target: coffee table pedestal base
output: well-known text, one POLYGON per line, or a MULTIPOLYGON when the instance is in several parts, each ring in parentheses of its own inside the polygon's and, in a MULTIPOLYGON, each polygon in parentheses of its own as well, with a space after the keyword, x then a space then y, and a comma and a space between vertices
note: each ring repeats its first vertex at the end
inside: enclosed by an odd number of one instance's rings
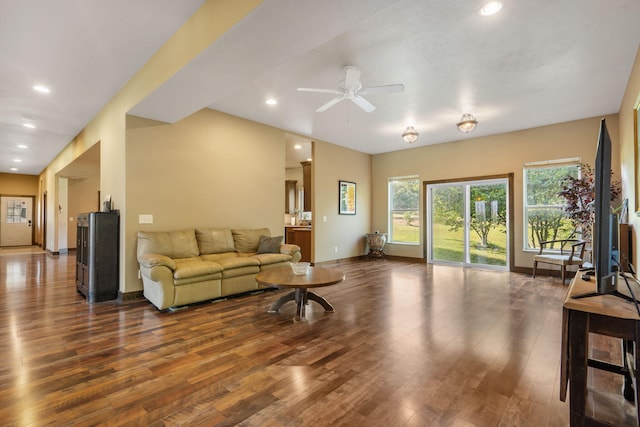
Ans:
POLYGON ((297 306, 294 321, 302 321, 306 320, 305 311, 305 307, 308 303, 308 299, 314 301, 320 304, 324 308, 326 312, 335 312, 334 307, 324 298, 310 291, 306 288, 296 288, 295 291, 283 296, 272 305, 268 311, 270 313, 277 313, 282 306, 284 304, 289 301, 295 301, 297 306))

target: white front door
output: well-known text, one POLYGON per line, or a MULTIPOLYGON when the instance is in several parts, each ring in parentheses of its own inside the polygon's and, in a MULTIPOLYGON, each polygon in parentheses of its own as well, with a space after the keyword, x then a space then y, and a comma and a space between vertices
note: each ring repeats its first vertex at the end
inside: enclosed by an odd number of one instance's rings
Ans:
POLYGON ((0 246, 23 246, 32 245, 32 198, 28 197, 22 197, 2 196, 0 203, 0 218, 1 222, 0 229, 0 246))

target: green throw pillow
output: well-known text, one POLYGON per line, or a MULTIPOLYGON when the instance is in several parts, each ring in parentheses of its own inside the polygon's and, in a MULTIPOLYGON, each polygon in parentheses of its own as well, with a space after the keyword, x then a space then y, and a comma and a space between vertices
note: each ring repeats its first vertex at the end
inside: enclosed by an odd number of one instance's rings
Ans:
POLYGON ((257 250, 257 254, 266 253, 280 253, 280 246, 282 242, 284 236, 277 236, 273 237, 267 236, 260 236, 259 246, 257 250))

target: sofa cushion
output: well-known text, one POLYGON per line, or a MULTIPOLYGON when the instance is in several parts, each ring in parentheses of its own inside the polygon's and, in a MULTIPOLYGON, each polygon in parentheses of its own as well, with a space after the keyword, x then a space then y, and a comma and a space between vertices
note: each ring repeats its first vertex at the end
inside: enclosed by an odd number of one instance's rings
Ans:
POLYGON ((224 271, 231 270, 236 268, 240 268, 250 266, 259 266, 259 260, 253 257, 236 257, 232 258, 227 258, 221 259, 216 261, 216 263, 221 265, 224 271))
POLYGON ((219 260, 229 258, 236 258, 240 255, 239 254, 235 252, 222 252, 224 253, 207 254, 201 255, 200 258, 206 261, 212 261, 216 262, 219 260))
POLYGON ((230 229, 196 228, 195 232, 200 254, 213 254, 229 252, 235 252, 235 248, 233 236, 230 229))
POLYGON ((199 252, 194 230, 164 232, 150 232, 138 231, 137 235, 138 239, 137 252, 138 256, 151 253, 160 254, 174 259, 179 258, 187 258, 199 256, 199 252))
POLYGON ((258 229, 237 229, 232 230, 232 233, 236 250, 245 253, 256 253, 260 242, 260 237, 265 236, 271 236, 269 228, 260 228, 258 229))
POLYGON ((252 256, 251 258, 255 258, 259 261, 260 265, 267 265, 292 261, 292 256, 287 254, 275 253, 267 253, 263 254, 257 254, 252 256))
POLYGON ((277 236, 273 237, 265 236, 261 236, 259 242, 258 248, 256 252, 257 254, 274 253, 279 253, 281 244, 284 236, 277 236))
POLYGON ((215 273, 219 273, 224 269, 219 263, 207 261, 203 261, 202 259, 196 257, 196 258, 175 259, 176 268, 173 273, 174 279, 183 279, 214 274, 215 273))
POLYGON ((256 274, 259 272, 259 261, 252 257, 234 257, 230 258, 226 258, 215 261, 223 267, 222 276, 224 278, 236 277, 245 275, 256 274))

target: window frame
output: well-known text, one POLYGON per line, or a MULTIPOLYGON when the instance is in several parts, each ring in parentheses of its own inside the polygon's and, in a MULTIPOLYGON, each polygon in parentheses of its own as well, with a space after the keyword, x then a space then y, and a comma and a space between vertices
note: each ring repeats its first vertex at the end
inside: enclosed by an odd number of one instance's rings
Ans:
POLYGON ((581 173, 581 167, 582 161, 580 157, 569 158, 541 161, 524 163, 523 168, 523 174, 522 178, 523 184, 523 208, 522 212, 523 218, 523 252, 535 252, 539 251, 539 247, 529 247, 529 210, 531 207, 544 208, 560 208, 564 213, 564 204, 560 205, 553 204, 535 205, 528 205, 528 170, 547 168, 575 166, 578 171, 578 177, 581 173))
POLYGON ((421 244, 422 228, 422 215, 420 209, 421 206, 420 202, 421 198, 420 191, 420 179, 418 175, 408 175, 406 176, 389 177, 388 182, 388 201, 387 205, 388 227, 388 242, 393 244, 418 246, 421 244), (395 240, 393 230, 393 216, 394 212, 415 212, 418 214, 417 223, 417 240, 414 242, 401 241, 395 240), (417 199, 417 204, 414 209, 394 209, 393 202, 393 183, 400 181, 417 181, 417 187, 416 191, 417 199))

